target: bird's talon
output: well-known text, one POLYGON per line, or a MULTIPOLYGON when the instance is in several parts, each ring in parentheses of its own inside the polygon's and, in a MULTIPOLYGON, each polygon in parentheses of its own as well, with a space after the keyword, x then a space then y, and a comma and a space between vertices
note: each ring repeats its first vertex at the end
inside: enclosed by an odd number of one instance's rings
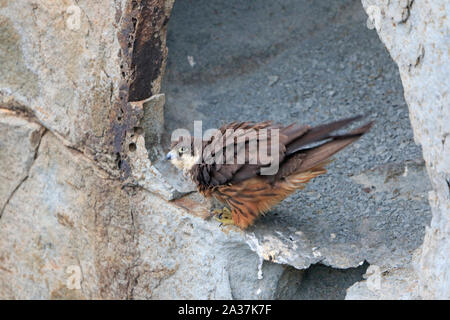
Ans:
POLYGON ((226 225, 233 225, 234 223, 232 217, 231 210, 225 207, 221 210, 219 210, 217 209, 213 211, 217 214, 216 215, 215 219, 220 222, 220 227, 226 225))

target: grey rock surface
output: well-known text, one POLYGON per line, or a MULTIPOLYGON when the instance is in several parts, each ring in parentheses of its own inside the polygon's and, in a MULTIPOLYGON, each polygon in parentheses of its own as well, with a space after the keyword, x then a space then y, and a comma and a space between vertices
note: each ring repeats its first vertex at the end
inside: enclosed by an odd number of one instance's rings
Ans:
MULTIPOLYGON (((13 1, 6 0, 0 3, 0 106, 26 113, 60 138, 68 146, 82 152, 103 168, 118 177, 130 176, 128 160, 126 156, 129 147, 123 143, 126 135, 135 128, 144 116, 143 110, 134 110, 130 103, 148 99, 158 94, 167 56, 165 41, 166 25, 174 0, 160 0, 149 2, 145 0, 90 1, 82 0, 75 2, 56 2, 52 0, 32 1, 25 0, 13 1), (149 55, 145 51, 151 50, 153 55, 149 55)), ((156 111, 145 114, 156 131, 163 123, 156 111)), ((158 142, 149 132, 149 141, 158 142)))
POLYGON ((449 44, 448 39, 450 32, 450 4, 446 0, 404 1, 392 2, 381 0, 363 0, 363 5, 369 16, 369 25, 373 26, 399 68, 416 142, 422 146, 424 158, 433 189, 429 196, 433 217, 426 233, 421 255, 416 261, 416 276, 419 280, 419 296, 426 299, 450 299, 450 224, 450 144, 448 139, 450 124, 449 99, 449 44))
POLYGON ((419 294, 418 285, 418 281, 416 271, 409 266, 405 268, 395 268, 383 269, 376 265, 371 265, 363 276, 366 280, 358 282, 347 289, 345 299, 350 300, 416 300, 421 298, 419 294))
POLYGON ((117 96, 120 79, 119 58, 117 54, 120 47, 116 37, 117 27, 115 19, 117 6, 125 5, 125 0, 114 3, 107 1, 79 1, 76 6, 69 3, 58 4, 51 0, 35 1, 20 0, 22 1, 2 1, 0 8, 1 41, 0 56, 1 65, 0 86, 0 100, 2 104, 21 105, 27 112, 31 113, 47 128, 64 138, 68 145, 85 148, 87 143, 91 148, 96 147, 94 139, 102 137, 107 129, 109 111, 113 102, 110 96, 117 96))
POLYGON ((376 197, 382 197, 382 194, 386 192, 391 192, 395 198, 396 197, 407 200, 413 200, 424 201, 427 194, 431 187, 427 174, 424 161, 422 160, 410 160, 400 164, 392 163, 369 170, 364 172, 359 175, 352 177, 352 180, 366 187, 364 190, 367 193, 371 193, 376 197))
POLYGON ((2 137, 0 141, 0 162, 5 170, 0 171, 0 219, 4 209, 17 188, 27 179, 29 170, 33 162, 36 155, 36 149, 39 145, 43 129, 39 124, 29 122, 21 117, 17 117, 13 112, 4 109, 0 109, 0 136, 2 137))

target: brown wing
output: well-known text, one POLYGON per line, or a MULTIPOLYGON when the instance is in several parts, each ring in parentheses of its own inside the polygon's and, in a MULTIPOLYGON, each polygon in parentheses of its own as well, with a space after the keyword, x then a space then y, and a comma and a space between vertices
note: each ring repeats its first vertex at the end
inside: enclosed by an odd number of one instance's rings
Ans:
POLYGON ((221 137, 213 137, 204 147, 204 158, 207 163, 208 155, 215 156, 217 151, 222 153, 224 157, 220 163, 214 162, 210 167, 210 186, 216 186, 231 183, 237 172, 246 172, 250 170, 256 174, 260 166, 251 164, 251 160, 254 160, 254 155, 249 153, 249 146, 251 142, 257 142, 259 138, 248 134, 252 132, 259 132, 260 129, 266 129, 273 128, 271 121, 258 123, 246 122, 237 123, 237 122, 222 126, 219 130, 221 137), (245 156, 246 161, 242 163, 237 162, 238 155, 245 156), (244 148, 237 149, 237 143, 244 141, 246 142, 240 144, 244 148))
POLYGON ((349 118, 318 126, 312 128, 299 137, 294 140, 288 145, 287 154, 293 154, 300 150, 309 144, 325 140, 334 137, 329 134, 340 129, 353 122, 362 118, 361 115, 349 118))
POLYGON ((213 188, 211 194, 221 201, 225 203, 230 207, 234 224, 244 229, 251 225, 258 216, 267 211, 273 206, 277 204, 298 189, 303 189, 306 183, 312 179, 322 174, 326 173, 325 166, 330 161, 329 158, 334 154, 356 140, 372 126, 372 122, 345 135, 337 136, 330 136, 330 141, 326 142, 319 146, 299 151, 292 155, 288 156, 282 164, 278 173, 274 176, 258 176, 233 184, 213 188))
MULTIPOLYGON (((358 139, 372 127, 373 121, 346 134, 340 135, 333 135, 325 134, 326 138, 323 143, 313 147, 302 149, 298 146, 307 145, 300 141, 293 142, 297 144, 296 148, 300 148, 295 153, 287 155, 278 172, 272 179, 272 181, 276 181, 285 177, 287 177, 294 173, 305 172, 315 167, 324 165, 330 161, 329 158, 339 151, 358 139)), ((288 153, 292 145, 288 145, 288 153)), ((303 138, 298 139, 302 140, 303 138)))
POLYGON ((268 165, 259 158, 259 146, 263 145, 268 149, 267 155, 271 156, 270 152, 272 143, 271 138, 271 130, 275 129, 279 130, 279 139, 277 148, 278 154, 278 161, 281 163, 284 159, 286 152, 286 146, 309 130, 309 126, 302 126, 297 124, 293 124, 285 127, 274 125, 270 121, 258 123, 249 122, 231 123, 223 126, 218 130, 217 134, 203 144, 203 163, 196 166, 192 169, 194 179, 201 189, 233 183, 237 183, 259 175, 261 167, 268 165), (215 157, 220 154, 224 155, 221 159, 215 157), (252 145, 256 145, 256 150, 252 149, 252 145), (262 141, 267 141, 267 144, 263 144, 262 141), (238 161, 240 159, 245 161, 238 161))
MULTIPOLYGON (((278 164, 280 169, 276 175, 268 177, 272 183, 278 179, 285 177, 294 172, 307 170, 321 163, 346 146, 356 140, 370 128, 371 123, 344 135, 330 135, 334 131, 362 117, 358 116, 312 128, 305 126, 294 124, 284 127, 267 122, 256 123, 248 122, 233 123, 223 126, 219 129, 220 135, 213 137, 208 141, 204 142, 204 162, 194 167, 191 172, 193 178, 201 191, 218 186, 239 183, 260 175, 261 168, 265 165, 260 162, 258 156, 259 150, 253 153, 250 148, 251 142, 256 139, 260 147, 259 141, 267 136, 260 134, 264 130, 279 129, 278 164), (221 152, 224 156, 219 163, 215 161, 214 156, 221 152), (238 155, 242 156, 244 152, 245 162, 240 164, 237 160, 238 155), (246 134, 250 131, 258 133, 256 137, 247 137, 246 134), (246 141, 240 149, 236 146, 239 139, 246 141), (231 146, 233 151, 227 153, 227 149, 231 146), (315 143, 314 147, 307 147, 315 143)), ((268 144, 270 150, 271 140, 268 144)))
MULTIPOLYGON (((277 174, 273 176, 265 176, 259 175, 257 170, 251 172, 247 164, 243 166, 247 175, 253 174, 253 176, 235 183, 219 186, 209 189, 207 193, 212 195, 229 206, 231 210, 234 224, 244 229, 251 225, 257 217, 284 199, 298 189, 302 189, 307 182, 313 178, 326 172, 324 166, 328 163, 331 156, 356 140, 371 128, 372 122, 343 135, 330 135, 330 132, 344 125, 345 121, 331 123, 329 127, 323 126, 306 131, 303 137, 291 139, 291 143, 296 143, 293 153, 286 152, 286 156, 277 174), (312 147, 301 148, 313 142, 318 142, 311 138, 314 134, 317 139, 326 139, 320 144, 312 147)), ((238 170, 235 177, 242 171, 238 170)), ((287 149, 291 148, 289 143, 287 149)))

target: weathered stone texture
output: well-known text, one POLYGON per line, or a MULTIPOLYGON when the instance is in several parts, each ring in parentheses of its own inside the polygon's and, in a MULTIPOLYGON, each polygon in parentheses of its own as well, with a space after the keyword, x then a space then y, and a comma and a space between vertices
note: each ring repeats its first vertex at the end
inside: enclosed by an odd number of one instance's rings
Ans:
POLYGON ((128 160, 126 156, 127 146, 123 144, 126 134, 134 130, 143 114, 136 111, 128 102, 147 99, 159 92, 167 55, 165 43, 166 28, 173 1, 122 0, 112 1, 76 1, 32 1, 22 0, 18 1, 2 1, 0 8, 0 102, 3 107, 24 111, 36 118, 42 125, 56 134, 68 145, 83 152, 113 174, 127 178, 130 174, 128 160))
POLYGON ((4 210, 15 190, 28 178, 28 173, 36 155, 36 150, 40 142, 41 136, 44 131, 42 127, 38 124, 29 122, 21 117, 17 117, 13 112, 5 109, 0 109, 0 161, 2 170, 0 172, 0 219, 4 210))
POLYGON ((427 230, 421 256, 418 260, 417 273, 419 280, 419 291, 422 298, 450 299, 450 142, 448 138, 450 131, 450 97, 449 93, 450 55, 449 45, 450 25, 450 4, 447 0, 397 1, 375 0, 363 0, 363 5, 369 16, 369 24, 373 25, 399 68, 416 142, 421 145, 428 172, 434 191, 430 192, 429 199, 433 214, 431 224, 427 230))
POLYGON ((358 282, 349 288, 347 290, 346 299, 351 300, 407 300, 420 299, 418 287, 418 281, 416 273, 411 267, 405 268, 391 268, 388 270, 381 268, 376 265, 370 265, 363 277, 367 280, 358 282))
POLYGON ((70 1, 45 1, 2 1, 0 16, 1 34, 5 41, 1 41, 0 57, 2 64, 0 80, 1 102, 9 101, 10 105, 20 105, 35 116, 43 125, 65 139, 67 144, 77 148, 96 147, 95 143, 104 136, 109 124, 109 113, 112 107, 113 99, 117 97, 120 80, 120 71, 119 46, 116 35, 118 23, 115 19, 117 10, 125 3, 105 1, 79 1, 77 6, 70 1))
MULTIPOLYGON (((152 298, 156 299, 165 298, 274 298, 279 279, 285 267, 277 264, 263 264, 246 243, 246 235, 238 230, 219 231, 217 226, 140 188, 126 187, 96 166, 80 152, 66 148, 52 133, 47 132, 42 139, 35 159, 30 166, 28 177, 14 193, 4 211, 0 225, 0 297, 5 298, 72 298, 81 299, 104 298, 152 298), (67 285, 71 275, 68 268, 80 269, 79 288, 71 289, 67 285)), ((14 129, 19 135, 27 126, 14 129)))

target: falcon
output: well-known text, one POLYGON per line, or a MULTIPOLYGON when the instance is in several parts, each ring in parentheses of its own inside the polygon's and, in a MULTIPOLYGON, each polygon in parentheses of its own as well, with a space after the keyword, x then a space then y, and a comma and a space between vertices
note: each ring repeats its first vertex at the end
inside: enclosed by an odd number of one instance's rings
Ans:
POLYGON ((358 139, 370 129, 373 123, 372 121, 352 131, 342 134, 333 134, 338 130, 363 117, 357 116, 314 127, 294 123, 286 126, 275 124, 271 121, 257 123, 253 122, 235 122, 224 125, 210 138, 196 143, 194 137, 180 138, 173 142, 166 159, 192 179, 200 193, 206 197, 213 197, 227 206, 220 210, 215 210, 216 219, 223 224, 233 224, 244 230, 253 224, 258 217, 296 191, 304 188, 311 179, 326 173, 325 166, 331 162, 330 157, 358 139), (267 168, 275 166, 276 170, 271 172, 267 168), (265 160, 262 155, 267 155, 265 160))

